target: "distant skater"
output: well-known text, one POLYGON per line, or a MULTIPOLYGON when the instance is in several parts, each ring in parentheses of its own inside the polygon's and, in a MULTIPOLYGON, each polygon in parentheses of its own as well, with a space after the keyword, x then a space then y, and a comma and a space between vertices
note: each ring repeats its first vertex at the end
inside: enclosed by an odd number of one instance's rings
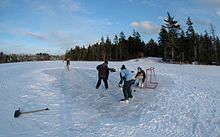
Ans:
POLYGON ((70 62, 69 58, 67 58, 66 63, 67 71, 71 70, 69 69, 70 63, 70 62))

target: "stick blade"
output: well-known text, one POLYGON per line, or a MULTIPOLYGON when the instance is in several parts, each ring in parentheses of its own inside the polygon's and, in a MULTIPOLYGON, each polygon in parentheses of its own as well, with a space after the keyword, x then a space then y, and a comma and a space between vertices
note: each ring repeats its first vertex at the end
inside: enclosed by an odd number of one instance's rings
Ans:
POLYGON ((18 116, 21 114, 20 109, 19 107, 19 109, 15 111, 14 116, 14 118, 20 117, 18 116))

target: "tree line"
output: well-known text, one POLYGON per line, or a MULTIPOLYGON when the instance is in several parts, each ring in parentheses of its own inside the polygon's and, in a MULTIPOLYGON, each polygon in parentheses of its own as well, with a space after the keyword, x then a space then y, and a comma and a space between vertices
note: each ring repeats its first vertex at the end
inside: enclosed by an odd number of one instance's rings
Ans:
POLYGON ((108 36, 105 38, 102 36, 100 41, 87 47, 83 46, 84 47, 77 46, 66 51, 65 57, 74 60, 86 60, 90 61, 107 60, 126 60, 135 58, 152 56, 157 57, 162 57, 164 61, 179 62, 184 62, 189 63, 196 62, 202 64, 220 64, 220 42, 219 38, 216 34, 214 26, 210 23, 210 35, 205 29, 203 34, 197 33, 194 29, 192 20, 188 17, 186 21, 187 29, 184 31, 179 23, 168 12, 167 17, 164 21, 164 25, 162 25, 159 33, 159 37, 157 42, 151 39, 146 43, 142 40, 141 35, 135 30, 133 30, 133 34, 127 38, 122 31, 119 35, 115 35, 112 41, 108 36))
POLYGON ((29 54, 5 54, 2 52, 0 52, 0 63, 6 63, 17 62, 32 61, 41 61, 56 60, 62 60, 63 58, 63 56, 57 55, 50 55, 47 53, 38 53, 33 55, 29 54))

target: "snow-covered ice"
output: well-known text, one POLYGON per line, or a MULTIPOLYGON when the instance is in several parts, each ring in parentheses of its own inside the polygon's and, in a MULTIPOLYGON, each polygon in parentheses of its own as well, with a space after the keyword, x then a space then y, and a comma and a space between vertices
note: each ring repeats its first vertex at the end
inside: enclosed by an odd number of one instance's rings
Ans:
POLYGON ((140 137, 220 137, 220 67, 216 66, 198 65, 188 65, 168 64, 160 62, 157 58, 144 58, 146 59, 132 60, 121 62, 109 62, 109 66, 118 69, 123 63, 127 68, 136 72, 139 65, 143 69, 151 67, 155 67, 156 74, 159 84, 156 89, 143 89, 133 92, 134 99, 128 104, 118 102, 123 96, 122 91, 118 88, 119 76, 119 72, 110 73, 109 80, 109 91, 105 90, 103 83, 97 91, 95 88, 97 77, 97 73, 96 66, 102 62, 71 61, 70 71, 65 70, 65 62, 59 61, 31 62, 4 64, 0 64, 0 107, 1 111, 0 120, 0 137, 10 137, 14 136, 23 137, 30 137, 30 136, 43 137, 140 137), (39 109, 49 108, 51 110, 21 115, 17 118, 14 118, 14 113, 19 107, 22 112, 39 109))

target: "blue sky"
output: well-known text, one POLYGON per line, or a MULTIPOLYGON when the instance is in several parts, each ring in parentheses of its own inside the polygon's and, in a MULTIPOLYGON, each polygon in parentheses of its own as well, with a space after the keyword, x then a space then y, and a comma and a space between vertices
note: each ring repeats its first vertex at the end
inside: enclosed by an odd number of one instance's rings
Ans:
POLYGON ((140 33, 143 41, 147 42, 151 38, 157 41, 160 28, 164 23, 163 19, 167 17, 167 12, 169 12, 174 19, 178 21, 184 31, 186 30, 186 21, 189 16, 194 24, 195 31, 204 34, 205 29, 210 34, 210 23, 214 25, 216 33, 216 35, 220 36, 220 0, 0 0, 0 51, 5 52, 3 53, 33 54, 41 52, 46 52, 50 54, 64 54, 67 49, 74 48, 75 45, 84 46, 100 41, 102 35, 105 39, 108 35, 112 40, 114 35, 118 35, 122 30, 127 37, 131 35, 134 29, 140 33))

